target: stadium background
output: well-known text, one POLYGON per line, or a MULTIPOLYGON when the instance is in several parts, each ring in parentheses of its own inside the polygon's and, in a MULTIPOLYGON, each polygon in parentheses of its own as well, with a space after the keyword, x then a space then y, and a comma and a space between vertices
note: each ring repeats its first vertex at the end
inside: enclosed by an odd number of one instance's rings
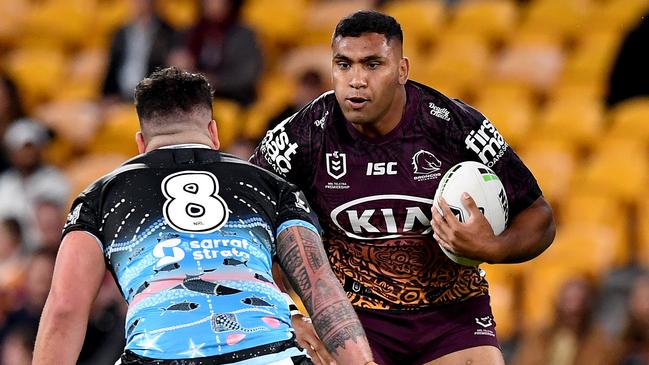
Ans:
MULTIPOLYGON (((463 99, 485 113, 532 170, 553 207, 558 225, 557 238, 549 250, 532 262, 516 265, 482 266, 487 272, 499 335, 509 355, 526 334, 557 322, 558 291, 567 281, 585 279, 597 289, 587 298, 594 308, 589 320, 620 340, 628 318, 626 299, 636 277, 649 263, 649 198, 645 192, 649 176, 649 97, 640 96, 609 106, 606 101, 611 70, 624 38, 648 10, 649 0, 528 0, 384 1, 248 0, 243 7, 241 21, 254 29, 263 52, 264 68, 257 85, 257 100, 246 107, 227 100, 215 100, 215 114, 225 150, 253 144, 262 137, 270 119, 290 104, 301 74, 306 70, 318 71, 328 86, 329 44, 332 31, 339 18, 359 8, 380 9, 396 17, 405 32, 405 55, 411 59, 411 79, 424 82, 449 95, 463 99)), ((132 138, 139 125, 131 103, 103 105, 101 93, 112 33, 130 17, 128 0, 1 0, 0 5, 0 75, 15 82, 25 115, 47 127, 54 136, 45 151, 45 159, 63 172, 71 187, 71 194, 58 212, 58 224, 63 224, 69 203, 86 185, 137 152, 132 138)), ((30 304, 29 273, 38 245, 26 244, 20 250, 21 264, 11 268, 12 280, 2 280, 0 310, 5 362, 10 361, 7 352, 29 349, 29 332, 24 327, 7 325, 6 319, 30 304)), ((159 0, 158 11, 178 31, 193 25, 198 17, 198 2, 188 0, 159 0)), ((108 279, 98 311, 111 312, 97 337, 116 330, 111 321, 119 323, 123 308, 113 302, 116 294, 108 279)), ((9 270, 0 258, 3 276, 9 270)))

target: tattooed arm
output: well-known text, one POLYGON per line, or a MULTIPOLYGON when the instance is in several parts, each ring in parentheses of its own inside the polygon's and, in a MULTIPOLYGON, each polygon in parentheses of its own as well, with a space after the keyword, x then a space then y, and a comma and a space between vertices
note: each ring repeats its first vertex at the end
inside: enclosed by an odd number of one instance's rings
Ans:
POLYGON ((283 230, 279 235, 277 242, 277 254, 281 265, 292 286, 301 298, 312 319, 316 331, 328 350, 340 364, 361 365, 372 363, 372 354, 363 329, 341 286, 330 267, 319 235, 307 228, 296 226, 292 226, 283 230))

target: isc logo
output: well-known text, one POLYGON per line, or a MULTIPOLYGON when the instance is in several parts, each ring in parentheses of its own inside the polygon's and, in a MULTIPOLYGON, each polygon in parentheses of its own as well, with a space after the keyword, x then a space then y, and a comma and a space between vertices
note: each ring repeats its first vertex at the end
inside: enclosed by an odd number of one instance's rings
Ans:
POLYGON ((396 168, 397 162, 379 162, 377 163, 369 162, 367 166, 366 175, 368 176, 393 175, 397 174, 396 168))

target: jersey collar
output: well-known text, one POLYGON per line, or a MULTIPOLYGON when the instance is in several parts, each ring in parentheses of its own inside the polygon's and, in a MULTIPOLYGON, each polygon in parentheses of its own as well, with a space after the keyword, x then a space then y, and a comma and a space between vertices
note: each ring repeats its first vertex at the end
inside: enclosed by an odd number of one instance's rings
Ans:
POLYGON ((159 147, 156 149, 171 149, 190 148, 196 148, 209 149, 213 149, 209 146, 204 144, 190 143, 188 144, 177 144, 159 147))

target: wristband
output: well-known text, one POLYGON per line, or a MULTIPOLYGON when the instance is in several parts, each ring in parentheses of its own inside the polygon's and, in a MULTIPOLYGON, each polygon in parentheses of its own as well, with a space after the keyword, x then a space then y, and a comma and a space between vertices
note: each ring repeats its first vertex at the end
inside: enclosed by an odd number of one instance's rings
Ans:
POLYGON ((296 304, 293 300, 290 295, 286 293, 282 293, 288 305, 290 313, 291 318, 292 317, 296 315, 302 315, 302 314, 299 310, 296 304))

